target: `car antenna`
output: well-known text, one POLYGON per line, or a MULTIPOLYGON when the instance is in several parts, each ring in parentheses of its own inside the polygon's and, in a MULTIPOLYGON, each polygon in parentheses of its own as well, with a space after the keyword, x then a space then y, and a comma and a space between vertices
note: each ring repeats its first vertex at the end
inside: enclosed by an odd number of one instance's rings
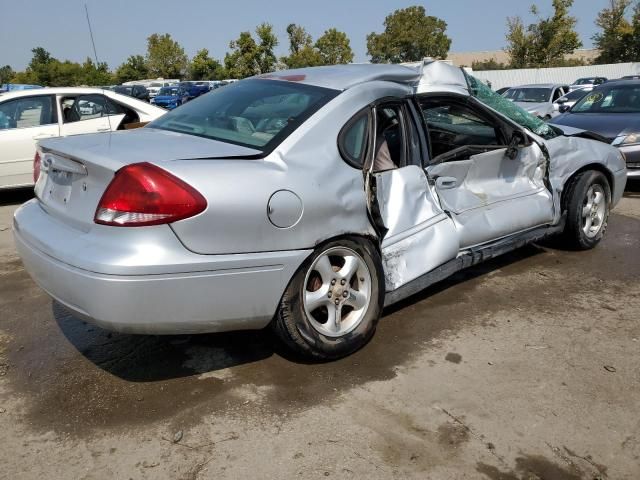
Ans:
MULTIPOLYGON (((94 56, 96 64, 96 70, 99 66, 99 62, 93 34, 89 15, 88 10, 86 2, 84 5, 86 17, 92 45, 93 49, 94 56)), ((110 116, 107 111, 107 118, 109 125, 109 131, 110 133, 109 138, 111 138, 112 128, 110 118, 110 116)), ((103 106, 103 112, 105 112, 107 107, 106 102, 103 106)), ((103 95, 106 99, 106 94, 103 88, 103 95)))

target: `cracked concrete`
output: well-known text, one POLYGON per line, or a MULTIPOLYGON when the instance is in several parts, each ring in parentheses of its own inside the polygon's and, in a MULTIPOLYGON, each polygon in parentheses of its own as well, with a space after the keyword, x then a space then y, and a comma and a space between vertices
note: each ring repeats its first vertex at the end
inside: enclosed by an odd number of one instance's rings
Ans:
MULTIPOLYGON (((547 480, 640 479, 640 254, 640 195, 632 188, 611 218, 609 232, 603 244, 591 252, 569 252, 534 245, 462 273, 386 311, 373 342, 352 357, 328 364, 307 364, 289 356, 267 332, 175 337, 147 337, 113 334, 82 323, 53 303, 27 276, 14 252, 9 228, 0 233, 0 478, 23 479, 60 478, 204 479, 223 478, 312 478, 547 480)), ((0 197, 0 227, 10 226, 11 213, 28 193, 15 193, 0 197)))

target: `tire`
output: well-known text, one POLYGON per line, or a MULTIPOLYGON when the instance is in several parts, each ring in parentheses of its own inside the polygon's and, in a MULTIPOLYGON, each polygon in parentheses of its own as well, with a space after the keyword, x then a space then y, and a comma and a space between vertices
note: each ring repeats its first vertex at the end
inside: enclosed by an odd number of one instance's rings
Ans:
POLYGON ((276 334, 290 350, 307 358, 318 360, 332 360, 351 354, 365 345, 373 336, 382 311, 384 300, 384 281, 380 255, 371 242, 363 239, 342 239, 329 242, 315 249, 314 253, 305 261, 292 278, 284 293, 272 325, 276 334))
POLYGON ((566 225, 562 237, 562 243, 567 247, 579 250, 586 250, 594 248, 602 239, 606 230, 610 210, 611 194, 609 183, 604 174, 598 171, 589 170, 577 174, 568 184, 563 200, 563 209, 567 214, 566 225))

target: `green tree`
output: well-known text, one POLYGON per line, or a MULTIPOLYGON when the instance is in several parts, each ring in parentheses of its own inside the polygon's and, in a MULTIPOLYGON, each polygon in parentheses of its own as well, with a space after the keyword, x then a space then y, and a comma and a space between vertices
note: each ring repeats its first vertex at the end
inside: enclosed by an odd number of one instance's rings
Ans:
POLYGON ((438 17, 426 15, 425 7, 419 6, 412 6, 407 8, 398 10, 387 16, 384 22, 385 29, 383 33, 378 34, 372 31, 367 37, 367 49, 373 63, 381 63, 388 62, 395 63, 421 60, 426 57, 446 58, 452 41, 446 34, 447 23, 438 17))
POLYGON ((533 68, 559 66, 565 64, 565 56, 572 53, 583 45, 575 29, 577 21, 575 17, 569 15, 569 10, 573 4, 573 0, 552 0, 554 11, 552 16, 545 18, 541 18, 538 13, 538 9, 534 4, 531 8, 531 13, 535 16, 537 21, 525 27, 520 17, 508 18, 507 23, 508 27, 506 51, 511 55, 510 67, 514 68, 533 68))
POLYGON ((188 62, 188 58, 183 49, 177 42, 172 39, 171 35, 167 33, 162 35, 155 33, 147 38, 147 52, 146 61, 150 74, 155 77, 172 78, 180 78, 186 73, 188 62))
POLYGON ((277 38, 273 32, 273 28, 270 24, 264 23, 255 28, 259 43, 253 38, 250 32, 241 32, 238 39, 231 42, 229 46, 231 51, 226 54, 224 61, 225 69, 228 75, 233 78, 244 78, 255 75, 271 72, 275 70, 277 59, 273 51, 278 42, 277 38))
POLYGON ((145 58, 141 55, 132 55, 127 58, 128 59, 116 69, 115 76, 115 81, 118 83, 122 83, 130 81, 139 80, 148 78, 150 74, 145 58))
POLYGON ((219 80, 225 78, 224 70, 221 63, 209 56, 209 52, 206 48, 198 51, 191 60, 189 67, 189 78, 193 80, 219 80))
POLYGON ((629 51, 629 55, 628 60, 636 62, 640 60, 640 0, 634 7, 632 19, 631 24, 631 31, 627 38, 628 45, 629 51))
POLYGON ((503 63, 499 62, 496 59, 492 58, 480 61, 473 61, 471 66, 474 71, 499 70, 503 70, 509 67, 503 63))
POLYGON ((306 31, 304 27, 293 24, 287 26, 287 32, 289 39, 289 55, 281 57, 280 61, 289 69, 309 67, 310 66, 317 66, 322 64, 322 59, 317 49, 313 45, 312 37, 306 31))
POLYGON ((601 51, 595 61, 598 63, 612 63, 628 61, 631 55, 631 51, 629 42, 632 31, 632 25, 625 17, 632 0, 610 0, 608 8, 605 8, 599 12, 595 23, 601 30, 592 37, 595 47, 601 51))
POLYGON ((279 44, 276 34, 274 34, 272 25, 266 23, 262 23, 256 28, 256 32, 259 42, 257 52, 257 62, 259 73, 266 73, 274 71, 277 62, 277 58, 274 52, 275 47, 279 44))
POLYGON ((14 72, 10 65, 6 65, 1 67, 0 68, 0 84, 10 83, 14 75, 14 72))
POLYGON ((353 61, 354 55, 350 45, 350 41, 346 34, 334 28, 328 30, 316 41, 315 46, 322 61, 322 64, 327 65, 345 64, 353 61))
POLYGON ((52 85, 52 78, 51 76, 52 64, 58 62, 48 51, 41 47, 32 48, 32 58, 25 71, 21 80, 21 83, 31 83, 46 86, 52 85))
POLYGON ((82 76, 81 83, 85 85, 94 86, 107 85, 113 83, 113 75, 109 72, 107 64, 103 62, 96 64, 88 57, 82 65, 82 76))

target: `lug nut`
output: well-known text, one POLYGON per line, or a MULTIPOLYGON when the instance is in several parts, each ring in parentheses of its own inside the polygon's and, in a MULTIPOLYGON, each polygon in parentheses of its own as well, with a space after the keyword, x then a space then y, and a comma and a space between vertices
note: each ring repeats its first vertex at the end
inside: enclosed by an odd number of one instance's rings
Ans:
POLYGON ((330 291, 327 296, 329 297, 327 298, 331 298, 332 296, 332 292, 330 291))
POLYGON ((343 279, 341 281, 341 285, 345 285, 346 281, 347 280, 343 279))
POLYGON ((339 304, 339 300, 337 298, 335 301, 336 306, 337 305, 339 304))
POLYGON ((331 285, 335 285, 336 284, 336 280, 334 279, 332 279, 331 284, 331 285))
POLYGON ((343 297, 345 297, 345 299, 348 295, 348 292, 344 291, 346 292, 343 292, 343 297))

